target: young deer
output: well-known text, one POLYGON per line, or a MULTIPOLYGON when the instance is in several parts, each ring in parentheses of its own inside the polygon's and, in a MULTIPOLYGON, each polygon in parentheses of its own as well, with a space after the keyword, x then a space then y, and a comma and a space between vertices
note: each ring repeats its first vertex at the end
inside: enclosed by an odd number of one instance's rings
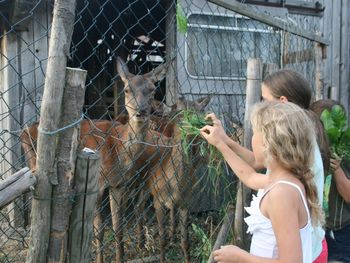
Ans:
POLYGON ((180 98, 177 103, 177 112, 172 120, 173 124, 173 128, 172 145, 177 146, 172 148, 170 154, 167 154, 159 166, 154 168, 151 172, 151 175, 147 182, 147 186, 153 198, 154 206, 159 229, 160 243, 160 262, 165 263, 165 257, 166 235, 164 226, 165 222, 165 209, 170 209, 170 236, 174 237, 175 219, 174 215, 175 207, 178 207, 180 215, 179 223, 181 232, 181 246, 187 263, 190 263, 188 233, 187 229, 188 225, 189 211, 191 202, 192 188, 195 183, 195 172, 199 165, 203 165, 204 162, 199 155, 198 147, 195 146, 195 143, 190 147, 189 156, 186 156, 182 148, 182 141, 180 128, 178 126, 181 120, 181 110, 193 110, 198 112, 202 112, 210 101, 210 97, 206 97, 193 101, 188 101, 180 98))
MULTIPOLYGON (((151 72, 143 75, 135 75, 130 73, 120 58, 117 61, 118 72, 124 83, 125 105, 129 117, 125 124, 112 121, 94 121, 84 120, 81 124, 81 129, 80 144, 81 148, 86 147, 99 151, 102 159, 101 170, 101 176, 99 182, 99 191, 96 206, 98 210, 101 210, 104 191, 109 187, 109 195, 112 218, 113 229, 115 234, 116 252, 116 262, 123 262, 124 255, 123 236, 123 218, 125 205, 130 193, 139 187, 140 183, 146 179, 147 173, 151 166, 156 166, 162 155, 169 151, 169 138, 158 132, 150 130, 150 120, 151 102, 153 98, 155 89, 154 83, 161 80, 165 75, 167 68, 167 64, 163 64, 159 66, 151 72)), ((37 136, 37 125, 24 130, 21 136, 22 144, 30 169, 35 170, 36 156, 34 142, 37 136)), ((102 243, 104 232, 102 225, 102 220, 101 211, 98 211, 94 221, 94 226, 97 233, 96 244, 96 251, 97 255, 96 262, 103 263, 102 243)))

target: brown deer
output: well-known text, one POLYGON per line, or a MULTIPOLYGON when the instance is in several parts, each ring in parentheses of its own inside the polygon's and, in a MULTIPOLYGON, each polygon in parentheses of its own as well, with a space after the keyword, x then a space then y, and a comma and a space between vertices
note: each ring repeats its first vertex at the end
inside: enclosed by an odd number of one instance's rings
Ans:
MULTIPOLYGON (((123 262, 124 255, 123 236, 123 219, 124 207, 130 193, 139 186, 140 182, 146 179, 147 173, 150 167, 157 165, 161 156, 168 151, 169 138, 158 132, 150 130, 150 121, 151 101, 154 95, 155 87, 154 83, 161 80, 165 75, 168 64, 162 64, 149 73, 142 75, 135 75, 130 73, 122 60, 118 57, 117 62, 118 72, 124 83, 125 105, 128 115, 128 121, 124 124, 112 121, 93 121, 85 120, 81 122, 81 126, 80 147, 87 147, 99 151, 102 159, 101 170, 101 176, 99 182, 99 192, 96 205, 97 209, 101 209, 104 191, 109 187, 109 195, 113 229, 115 234, 116 252, 116 262, 123 262)), ((35 170, 36 156, 34 142, 37 136, 37 125, 34 125, 24 130, 21 136, 22 144, 29 165, 32 170, 35 170)), ((102 225, 102 217, 99 211, 94 220, 94 226, 97 233, 96 244, 96 262, 103 263, 103 247, 102 243, 104 232, 102 225)))
POLYGON ((153 198, 154 206, 159 229, 160 243, 160 262, 165 263, 165 257, 166 235, 164 226, 165 222, 165 209, 170 209, 170 236, 173 238, 175 222, 174 212, 178 206, 180 216, 179 221, 181 236, 181 245, 186 263, 190 262, 189 250, 188 229, 189 210, 191 202, 192 188, 195 183, 195 172, 199 164, 203 164, 198 150, 194 143, 190 148, 189 153, 189 158, 185 156, 182 146, 181 132, 179 126, 181 119, 181 110, 192 110, 202 112, 210 101, 210 97, 205 97, 194 101, 190 101, 180 98, 177 102, 176 106, 178 111, 173 118, 173 128, 172 145, 176 146, 171 148, 171 153, 166 155, 159 166, 153 169, 147 182, 147 186, 153 198), (188 163, 187 159, 191 160, 188 163))

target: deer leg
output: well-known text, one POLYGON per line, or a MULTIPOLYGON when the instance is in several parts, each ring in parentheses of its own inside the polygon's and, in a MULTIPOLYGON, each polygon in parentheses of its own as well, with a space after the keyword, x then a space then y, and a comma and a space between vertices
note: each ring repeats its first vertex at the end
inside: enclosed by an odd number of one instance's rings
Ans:
POLYGON ((165 214, 163 210, 164 209, 160 204, 156 204, 155 202, 155 208, 156 216, 158 224, 159 237, 160 241, 160 263, 165 263, 165 252, 166 236, 164 224, 165 218, 165 214))
POLYGON ((187 208, 180 208, 180 220, 181 238, 181 246, 184 254, 185 260, 186 263, 190 263, 189 249, 188 232, 188 227, 189 209, 187 208))
POLYGON ((176 216, 175 214, 176 208, 174 203, 170 210, 170 229, 169 234, 171 242, 172 241, 174 241, 175 231, 175 226, 176 222, 174 221, 176 221, 175 216, 176 216))
MULTIPOLYGON (((103 222, 102 218, 101 211, 96 211, 96 215, 94 219, 94 226, 96 241, 95 239, 96 253, 96 263, 103 263, 103 243, 104 229, 102 226, 103 222)), ((99 193, 97 197, 96 206, 97 209, 102 209, 102 205, 103 194, 99 193)))
POLYGON ((146 195, 145 190, 140 190, 140 191, 139 195, 138 193, 136 210, 137 220, 137 230, 136 228, 138 239, 138 248, 141 250, 143 247, 145 238, 144 237, 143 227, 144 225, 144 218, 145 214, 143 214, 145 211, 145 204, 146 200, 145 199, 146 195))
POLYGON ((110 191, 110 203, 112 218, 112 223, 115 236, 116 252, 116 263, 120 263, 123 262, 124 253, 123 236, 123 226, 122 222, 123 218, 123 200, 125 191, 121 188, 111 188, 110 191))

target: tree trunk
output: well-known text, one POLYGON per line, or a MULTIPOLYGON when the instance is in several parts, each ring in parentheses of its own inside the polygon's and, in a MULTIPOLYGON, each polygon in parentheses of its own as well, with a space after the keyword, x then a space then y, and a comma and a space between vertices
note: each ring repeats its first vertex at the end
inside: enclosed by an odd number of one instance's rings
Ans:
POLYGON ((52 184, 57 176, 55 163, 56 151, 57 130, 60 120, 60 116, 63 93, 65 82, 66 67, 72 35, 75 16, 75 12, 76 0, 56 0, 54 6, 53 19, 49 47, 48 62, 42 103, 41 108, 37 152, 38 156, 37 161, 37 171, 36 175, 38 180, 35 190, 32 205, 32 215, 31 238, 26 262, 31 263, 44 263, 47 259, 47 253, 51 221, 51 212, 52 184))

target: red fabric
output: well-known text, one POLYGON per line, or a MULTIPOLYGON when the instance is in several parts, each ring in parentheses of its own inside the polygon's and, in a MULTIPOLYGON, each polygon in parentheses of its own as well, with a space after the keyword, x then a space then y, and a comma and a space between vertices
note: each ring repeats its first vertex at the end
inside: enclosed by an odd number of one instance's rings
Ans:
POLYGON ((328 249, 326 239, 324 238, 322 242, 322 250, 320 254, 313 262, 314 263, 327 263, 328 261, 328 249))

